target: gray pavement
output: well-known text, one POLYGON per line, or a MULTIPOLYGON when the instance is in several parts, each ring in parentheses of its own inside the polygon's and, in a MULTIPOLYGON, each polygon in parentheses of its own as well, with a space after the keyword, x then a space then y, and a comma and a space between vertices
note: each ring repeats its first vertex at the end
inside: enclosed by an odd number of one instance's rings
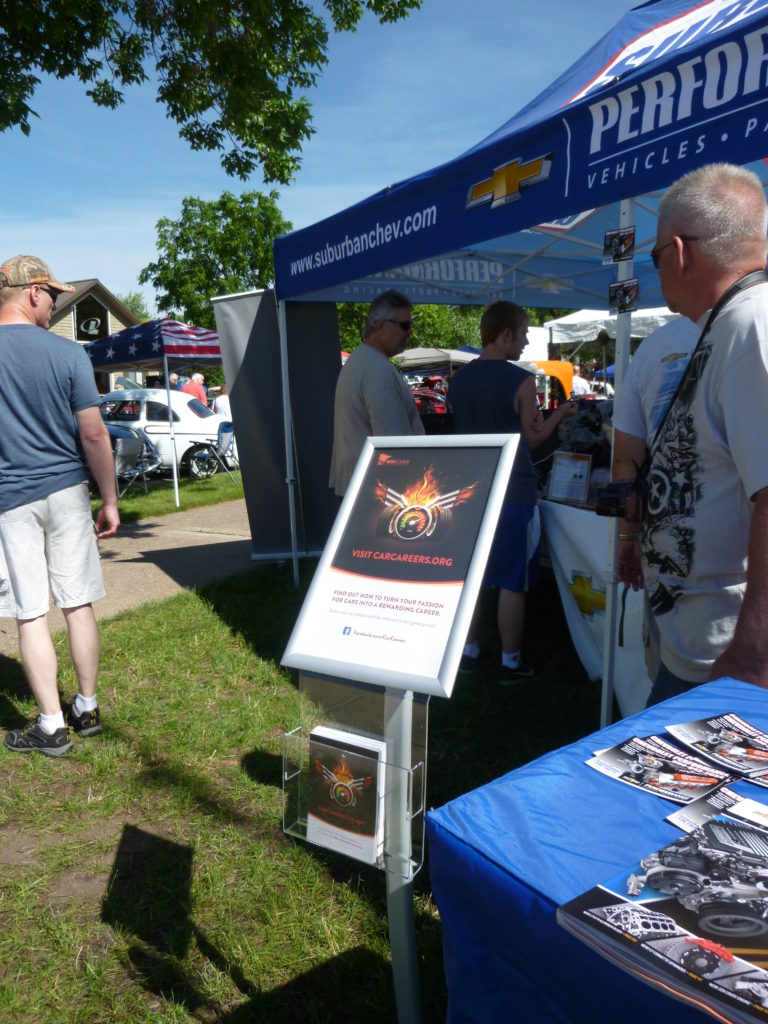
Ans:
MULTIPOLYGON (((94 603, 97 619, 106 618, 144 603, 173 596, 186 588, 194 588, 253 567, 251 559, 252 542, 244 499, 219 504, 122 525, 116 537, 99 542, 107 597, 94 603)), ((12 657, 19 655, 15 620, 0 618, 0 654, 12 657)), ((62 613, 52 608, 50 617, 52 631, 65 628, 62 613)))

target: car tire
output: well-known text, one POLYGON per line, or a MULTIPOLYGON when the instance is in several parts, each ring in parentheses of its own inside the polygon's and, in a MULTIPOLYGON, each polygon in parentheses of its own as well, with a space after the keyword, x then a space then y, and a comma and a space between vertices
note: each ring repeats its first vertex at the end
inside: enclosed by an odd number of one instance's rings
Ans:
POLYGON ((218 461, 209 445, 195 445, 185 453, 183 462, 188 476, 192 480, 208 479, 218 471, 218 461))

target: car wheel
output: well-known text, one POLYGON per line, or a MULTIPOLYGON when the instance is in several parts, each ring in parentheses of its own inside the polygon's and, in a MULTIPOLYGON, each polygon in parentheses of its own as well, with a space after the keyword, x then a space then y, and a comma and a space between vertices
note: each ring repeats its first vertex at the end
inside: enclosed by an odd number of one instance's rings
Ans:
POLYGON ((188 476, 194 480, 209 478, 217 472, 218 462, 211 448, 205 445, 195 445, 185 454, 184 462, 188 476))

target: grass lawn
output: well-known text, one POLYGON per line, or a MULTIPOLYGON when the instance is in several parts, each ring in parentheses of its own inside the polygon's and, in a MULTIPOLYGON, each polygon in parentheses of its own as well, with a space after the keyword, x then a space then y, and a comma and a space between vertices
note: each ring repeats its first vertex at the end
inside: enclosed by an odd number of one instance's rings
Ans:
MULTIPOLYGON (((118 500, 121 522, 127 523, 231 500, 244 497, 241 474, 239 470, 234 472, 235 482, 222 470, 207 479, 193 480, 183 476, 178 479, 179 497, 179 507, 175 505, 173 482, 171 477, 152 477, 148 482, 148 492, 145 496, 141 482, 136 483, 118 500)), ((94 510, 98 508, 100 501, 96 496, 91 503, 94 510)))
MULTIPOLYGON (((278 664, 315 564, 303 563, 301 588, 293 588, 291 566, 262 566, 195 592, 151 604, 101 623, 103 653, 99 692, 105 733, 89 740, 76 739, 74 752, 59 760, 0 752, 5 783, 0 794, 0 1020, 5 1024, 144 1024, 150 1022, 390 1024, 396 1020, 387 933, 384 873, 283 835, 281 827, 281 735, 298 721, 296 680, 278 664)), ((496 685, 495 673, 459 678, 452 699, 430 701, 427 805, 436 806, 539 755, 599 727, 599 684, 587 682, 569 640, 551 574, 545 572, 543 583, 529 605, 527 652, 545 668, 538 680, 505 690, 496 685)), ((444 1021, 446 1005, 439 917, 430 895, 428 858, 415 880, 417 937, 425 1023, 444 1021)), ((0 726, 16 728, 36 712, 17 661, 0 657, 0 726)), ((67 696, 77 689, 63 635, 58 637, 61 688, 67 696)), ((234 487, 224 474, 183 488, 182 493, 213 483, 234 487)), ((489 610, 488 640, 495 643, 489 610)))

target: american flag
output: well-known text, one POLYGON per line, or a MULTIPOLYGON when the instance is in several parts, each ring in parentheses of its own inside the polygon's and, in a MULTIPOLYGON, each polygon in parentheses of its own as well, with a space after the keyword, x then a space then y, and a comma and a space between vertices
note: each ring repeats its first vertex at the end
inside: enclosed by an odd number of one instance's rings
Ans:
POLYGON ((132 327, 85 345, 85 350, 91 359, 94 369, 109 370, 142 366, 161 366, 164 355, 170 358, 206 362, 220 362, 221 355, 217 332, 210 330, 187 325, 177 321, 161 318, 132 327))

